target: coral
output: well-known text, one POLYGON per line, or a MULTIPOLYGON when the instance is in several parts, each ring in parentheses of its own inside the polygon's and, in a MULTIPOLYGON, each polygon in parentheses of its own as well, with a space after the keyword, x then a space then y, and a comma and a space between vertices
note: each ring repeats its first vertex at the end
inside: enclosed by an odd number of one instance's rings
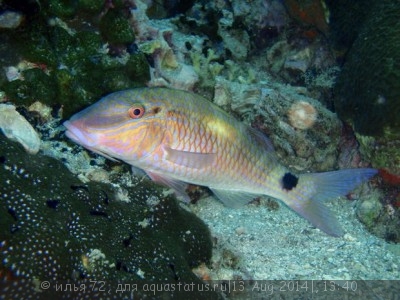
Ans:
POLYGON ((362 0, 357 2, 339 1, 326 1, 332 12, 331 25, 338 52, 345 53, 343 68, 336 82, 334 90, 335 96, 334 100, 335 108, 339 116, 350 123, 356 132, 362 156, 369 160, 374 168, 383 168, 394 174, 400 174, 400 117, 399 119, 400 109, 398 102, 400 95, 400 59, 398 53, 400 49, 400 43, 398 37, 400 33, 400 26, 398 20, 400 9, 399 5, 391 1, 362 0))
MULTIPOLYGON (((375 187, 369 190, 368 193, 358 200, 356 206, 356 217, 365 225, 366 229, 375 235, 390 242, 400 243, 400 235, 398 230, 400 223, 400 211, 398 207, 398 199, 400 190, 400 186, 398 184, 394 186, 387 183, 387 177, 396 177, 393 175, 388 175, 387 171, 380 170, 379 175, 382 176, 382 182, 378 185, 379 189, 375 187)), ((398 176, 395 180, 399 181, 398 176)))
POLYGON ((101 33, 107 42, 114 44, 128 44, 132 43, 135 39, 133 32, 128 21, 127 17, 123 15, 119 12, 114 10, 110 10, 101 18, 99 27, 101 33))
POLYGON ((372 0, 360 0, 356 1, 340 0, 325 0, 325 4, 329 10, 330 16, 329 21, 330 39, 333 40, 339 50, 338 52, 339 56, 342 51, 347 51, 357 37, 361 27, 370 14, 373 10, 371 8, 380 1, 372 0))
POLYGON ((235 82, 250 84, 256 82, 256 71, 252 68, 251 67, 247 68, 231 60, 226 60, 224 65, 226 68, 226 73, 225 75, 230 81, 235 82))
POLYGON ((243 59, 243 54, 249 50, 249 47, 256 46, 262 48, 271 42, 288 22, 288 16, 285 8, 280 0, 255 0, 250 2, 238 0, 230 1, 213 1, 206 3, 196 2, 185 14, 183 22, 189 25, 190 29, 200 33, 206 34, 209 38, 215 42, 217 47, 225 47, 231 55, 236 55, 234 45, 235 44, 240 46, 240 52, 237 57, 243 59), (227 45, 221 45, 221 40, 225 39, 224 35, 230 35, 226 38, 227 45), (244 34, 246 40, 240 45, 240 37, 244 34))
MULTIPOLYGON (((119 201, 116 197, 115 185, 90 182, 83 184, 58 161, 40 154, 34 156, 28 155, 14 143, 0 135, 0 165, 2 170, 0 174, 1 186, 0 221, 1 225, 0 246, 1 273, 7 272, 19 279, 17 285, 7 290, 7 298, 18 294, 20 299, 37 294, 33 289, 32 280, 63 280, 63 282, 89 282, 89 280, 105 280, 114 285, 114 292, 118 282, 145 279, 151 281, 156 280, 200 282, 190 269, 209 261, 211 254, 211 243, 209 231, 202 221, 180 207, 176 200, 170 196, 163 195, 162 190, 147 181, 130 186, 124 186, 129 192, 130 202, 119 201), (147 226, 142 226, 143 219, 147 219, 147 226)), ((41 290, 41 295, 53 292, 41 290)), ((111 294, 116 296, 120 298, 122 294, 111 294)), ((215 295, 212 293, 202 298, 215 295)))
POLYGON ((400 107, 397 102, 400 97, 400 58, 398 54, 400 50, 400 41, 398 37, 400 33, 400 25, 398 18, 400 11, 400 6, 392 1, 384 0, 366 8, 369 12, 359 30, 358 35, 345 58, 345 64, 335 87, 335 107, 340 117, 348 120, 353 124, 356 131, 361 134, 380 138, 384 136, 389 139, 400 139, 400 107))
MULTIPOLYGON (((77 4, 77 9, 80 10, 86 11, 94 14, 96 13, 100 13, 104 6, 108 4, 105 3, 108 1, 89 0, 79 0, 77 4)), ((117 6, 118 5, 116 1, 115 0, 117 6)))
MULTIPOLYGON (((319 42, 315 41, 311 43, 305 43, 301 41, 281 40, 272 45, 266 52, 267 63, 269 68, 272 73, 277 75, 282 78, 287 82, 297 85, 306 85, 314 92, 321 92, 321 78, 317 78, 322 74, 326 74, 329 78, 334 78, 336 67, 334 57, 329 48, 330 46, 325 42, 319 42), (329 74, 331 72, 334 74, 329 74)), ((323 82, 323 89, 331 89, 333 85, 331 82, 329 85, 323 82)))
MULTIPOLYGON (((231 20, 227 22, 221 17, 219 24, 218 35, 221 37, 226 49, 228 50, 235 59, 235 60, 242 61, 246 59, 250 48, 250 38, 248 34, 245 30, 232 28, 233 22, 232 17, 234 16, 230 13, 225 13, 230 16, 231 20)), ((225 9, 223 12, 227 12, 225 9)))
MULTIPOLYGON (((364 161, 362 156, 360 152, 360 145, 355 135, 353 130, 350 125, 344 123, 342 127, 342 132, 340 142, 338 146, 339 153, 338 158, 338 165, 340 169, 358 168, 363 167, 367 167, 371 164, 366 160, 364 161)), ((364 159, 367 159, 365 156, 364 159)))
POLYGON ((63 18, 67 18, 72 17, 75 13, 77 8, 75 3, 64 1, 51 0, 46 2, 45 3, 45 7, 48 11, 49 14, 57 16, 63 18))
POLYGON ((184 25, 183 30, 197 34, 205 40, 202 49, 195 49, 190 51, 193 64, 201 80, 201 85, 207 88, 215 81, 215 76, 224 76, 232 81, 238 81, 242 83, 252 83, 263 78, 256 75, 261 68, 270 68, 286 80, 297 84, 303 80, 304 72, 310 68, 320 69, 332 66, 334 60, 321 59, 326 57, 329 48, 325 46, 321 47, 321 42, 310 45, 296 37, 296 33, 291 34, 295 37, 291 40, 284 35, 278 40, 277 38, 284 27, 288 25, 289 19, 282 2, 273 0, 265 1, 258 0, 250 2, 234 1, 229 2, 222 1, 210 2, 205 5, 197 3, 179 21, 184 25), (216 60, 210 63, 208 52, 211 47, 216 60), (270 51, 266 47, 275 44, 279 45, 270 51), (283 43, 287 46, 282 48, 283 43), (297 72, 297 76, 292 75, 297 72))
MULTIPOLYGON (((19 26, 17 30, 0 31, 1 40, 0 45, 0 69, 6 68, 7 78, 0 77, 0 88, 14 104, 28 106, 37 101, 53 108, 62 106, 65 117, 88 105, 107 93, 120 89, 129 88, 142 85, 149 79, 149 66, 144 54, 130 48, 134 38, 131 27, 126 17, 127 12, 123 5, 114 5, 114 8, 107 8, 105 12, 101 13, 97 4, 90 0, 82 2, 78 1, 69 3, 61 1, 50 1, 39 8, 27 10, 24 14, 26 21, 26 26, 19 26), (13 49, 12 54, 8 49, 13 49)), ((19 2, 9 2, 8 5, 14 9, 24 11, 19 2)))
POLYGON ((200 79, 201 86, 208 87, 213 87, 215 84, 215 77, 219 75, 225 66, 215 61, 220 60, 220 56, 216 54, 214 50, 210 48, 207 50, 207 54, 203 56, 203 53, 199 51, 191 51, 190 56, 193 66, 200 79))

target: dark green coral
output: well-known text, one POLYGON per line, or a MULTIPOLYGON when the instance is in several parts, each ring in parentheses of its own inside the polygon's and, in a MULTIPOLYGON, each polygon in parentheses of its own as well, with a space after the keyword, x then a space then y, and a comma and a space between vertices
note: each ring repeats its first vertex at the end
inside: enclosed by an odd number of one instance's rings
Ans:
MULTIPOLYGON (((100 30, 97 18, 85 15, 100 8, 92 1, 79 1, 79 3, 66 1, 51 1, 27 18, 25 26, 18 27, 18 32, 14 30, 0 32, 1 46, 0 67, 8 68, 11 64, 15 66, 23 60, 38 65, 33 69, 21 69, 21 79, 10 81, 0 78, 0 90, 4 91, 9 99, 15 104, 28 106, 34 102, 39 101, 51 106, 62 106, 65 118, 96 101, 106 94, 118 90, 142 86, 149 80, 149 65, 143 53, 131 51, 128 47, 135 39, 123 6, 111 9, 100 19, 100 30), (70 11, 75 14, 75 19, 71 22, 70 11), (68 10, 62 14, 64 6, 68 6, 68 10), (6 51, 13 51, 12 55, 6 51)), ((97 17, 103 15, 99 11, 97 17)))
POLYGON ((376 2, 376 4, 368 7, 369 12, 359 32, 346 57, 345 63, 335 88, 336 95, 335 106, 339 115, 344 119, 351 120, 357 132, 365 135, 378 136, 386 135, 392 138, 400 138, 400 107, 399 103, 400 95, 400 38, 400 24, 399 20, 400 12, 400 6, 395 2, 387 0, 376 2))
POLYGON ((79 0, 78 3, 78 9, 86 11, 92 13, 100 13, 103 8, 104 8, 105 2, 106 1, 92 0, 79 0))
POLYGON ((39 100, 43 103, 48 105, 52 104, 57 97, 57 89, 53 87, 55 87, 57 83, 57 79, 53 77, 48 75, 40 69, 30 69, 23 72, 24 80, 17 80, 7 83, 3 88, 10 99, 17 104, 32 103, 39 100))
POLYGON ((100 22, 100 30, 106 41, 112 44, 128 44, 134 42, 134 35, 131 27, 128 20, 128 17, 120 13, 113 10, 109 10, 105 16, 103 16, 100 22))
POLYGON ((41 155, 27 155, 20 146, 0 135, 0 178, 1 182, 0 193, 2 200, 0 204, 0 259, 2 263, 0 273, 11 273, 20 279, 27 278, 32 281, 37 280, 103 280, 117 284, 119 279, 131 283, 138 280, 179 282, 201 282, 190 270, 202 263, 207 263, 211 256, 211 243, 210 234, 205 224, 194 215, 181 208, 175 199, 170 196, 162 196, 162 191, 150 182, 143 182, 133 187, 127 187, 132 202, 127 203, 116 199, 116 190, 109 184, 91 182, 83 184, 57 160, 41 155), (89 255, 95 248, 105 255, 104 259, 90 262, 89 255))
POLYGON ((330 17, 329 24, 330 38, 335 42, 336 46, 346 48, 350 47, 357 37, 364 23, 371 11, 371 7, 380 1, 378 0, 360 0, 356 1, 340 0, 324 0, 328 8, 330 17))
POLYGON ((48 13, 50 15, 54 15, 58 17, 66 17, 70 18, 73 17, 76 12, 76 1, 62 0, 51 0, 47 1, 38 1, 48 13))

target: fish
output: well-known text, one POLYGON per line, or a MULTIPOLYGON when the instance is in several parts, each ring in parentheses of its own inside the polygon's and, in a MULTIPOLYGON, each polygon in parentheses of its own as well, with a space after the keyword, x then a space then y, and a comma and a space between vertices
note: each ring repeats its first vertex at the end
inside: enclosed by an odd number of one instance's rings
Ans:
POLYGON ((344 195, 376 174, 378 170, 371 168, 362 168, 338 170, 329 172, 296 174, 280 163, 270 140, 264 134, 241 122, 211 102, 199 95, 190 92, 159 87, 155 88, 144 87, 119 91, 109 94, 90 106, 79 112, 63 123, 66 129, 65 135, 74 142, 94 152, 112 160, 122 161, 132 166, 134 170, 141 169, 155 182, 171 188, 186 200, 190 199, 185 190, 188 184, 206 186, 228 207, 239 207, 248 203, 257 197, 268 196, 279 200, 316 227, 329 235, 337 237, 342 236, 344 232, 334 215, 325 205, 325 201, 344 195))

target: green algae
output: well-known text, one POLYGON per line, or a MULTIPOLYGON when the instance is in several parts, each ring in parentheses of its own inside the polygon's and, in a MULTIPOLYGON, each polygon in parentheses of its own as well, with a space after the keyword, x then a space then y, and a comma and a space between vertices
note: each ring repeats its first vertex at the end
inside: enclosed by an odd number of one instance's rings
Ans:
POLYGON ((9 83, 3 86, 3 88, 7 95, 15 104, 19 105, 28 103, 32 103, 40 99, 41 102, 47 104, 52 104, 57 94, 57 89, 48 87, 53 87, 57 84, 55 78, 45 74, 42 70, 38 69, 30 69, 23 72, 24 80, 16 80, 9 83))
POLYGON ((100 22, 100 30, 106 41, 112 44, 126 44, 131 43, 135 40, 134 34, 128 21, 127 17, 122 16, 120 13, 111 10, 104 16, 103 16, 100 22))
POLYGON ((357 135, 357 139, 360 144, 360 150, 363 156, 376 168, 383 168, 388 169, 391 173, 396 174, 400 174, 400 140, 392 139, 387 138, 386 135, 380 138, 357 135))
POLYGON ((92 13, 100 13, 104 6, 104 2, 103 1, 93 0, 79 0, 78 3, 78 9, 86 11, 92 13))
POLYGON ((43 2, 45 8, 47 13, 50 15, 55 15, 55 16, 63 18, 63 17, 72 18, 76 12, 76 2, 74 1, 62 0, 49 0, 51 1, 46 2, 48 1, 43 2))
MULTIPOLYGON (((26 24, 17 30, 11 30, 1 33, 2 37, 1 47, 3 52, 12 48, 15 66, 22 62, 29 67, 20 68, 20 77, 10 81, 2 79, 0 83, 0 90, 5 92, 9 100, 19 105, 28 106, 34 102, 39 101, 53 107, 63 107, 64 117, 68 118, 70 115, 96 101, 104 95, 117 90, 141 86, 150 79, 148 63, 143 53, 130 51, 128 47, 135 39, 123 6, 111 9, 103 16, 99 13, 98 17, 102 16, 99 22, 96 17, 84 15, 88 12, 101 9, 94 1, 75 2, 63 1, 51 1, 28 18, 26 24)), ((7 54, 0 58, 0 66, 6 68, 11 65, 7 54)))

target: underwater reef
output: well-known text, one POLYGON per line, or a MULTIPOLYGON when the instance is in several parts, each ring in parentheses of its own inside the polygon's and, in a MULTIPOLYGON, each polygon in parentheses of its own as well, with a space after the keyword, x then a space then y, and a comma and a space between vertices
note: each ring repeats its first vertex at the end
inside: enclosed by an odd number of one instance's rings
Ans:
MULTIPOLYGON (((290 277, 303 279, 313 275, 335 274, 345 280, 352 274, 353 255, 350 244, 368 245, 370 236, 359 228, 352 238, 351 226, 340 246, 303 224, 299 233, 295 216, 277 224, 274 216, 280 205, 272 199, 258 199, 243 210, 233 212, 218 206, 214 199, 206 200, 210 207, 202 207, 202 198, 209 192, 199 187, 192 187, 193 204, 181 205, 160 187, 129 173, 126 166, 105 160, 69 143, 63 133, 62 121, 109 93, 119 90, 145 86, 161 86, 192 91, 205 97, 240 120, 269 136, 281 162, 296 172, 314 172, 371 166, 380 169, 379 176, 359 190, 349 195, 345 222, 358 218, 370 232, 389 242, 399 243, 400 198, 399 73, 399 5, 389 0, 336 1, 252 0, 209 1, 197 0, 110 0, 44 1, 2 0, 0 7, 0 128, 35 155, 28 154, 17 144, 0 135, 0 174, 1 184, 0 221, 0 278, 27 285, 14 285, 5 295, 25 297, 36 292, 38 282, 45 279, 60 279, 70 283, 109 279, 114 284, 132 281, 200 282, 204 279, 257 279, 290 277), (307 256, 310 239, 314 241, 314 254, 340 250, 335 260, 323 256, 292 269, 286 267, 293 260, 279 257, 287 249, 299 248, 307 256), (273 255, 264 252, 259 238, 266 229, 273 234, 276 225, 290 230, 265 239, 265 244, 275 240, 283 241, 273 255), (242 264, 244 253, 238 244, 243 242, 259 253, 247 269, 242 264), (349 251, 342 270, 341 251, 342 246, 349 251), (265 212, 255 224, 253 210, 265 212), (210 229, 189 210, 203 215, 210 229), (323 259, 328 266, 325 273, 317 259, 323 259), (240 225, 246 219, 255 227, 240 225), (341 271, 331 273, 331 263, 341 271), (238 243, 230 245, 231 234, 238 243)), ((372 264, 395 272, 399 264, 381 261, 378 254, 372 264)), ((191 298, 219 297, 211 294, 190 294, 191 298)), ((386 246, 383 240, 374 247, 374 255, 386 246)), ((137 294, 139 298, 153 295, 137 294)))

